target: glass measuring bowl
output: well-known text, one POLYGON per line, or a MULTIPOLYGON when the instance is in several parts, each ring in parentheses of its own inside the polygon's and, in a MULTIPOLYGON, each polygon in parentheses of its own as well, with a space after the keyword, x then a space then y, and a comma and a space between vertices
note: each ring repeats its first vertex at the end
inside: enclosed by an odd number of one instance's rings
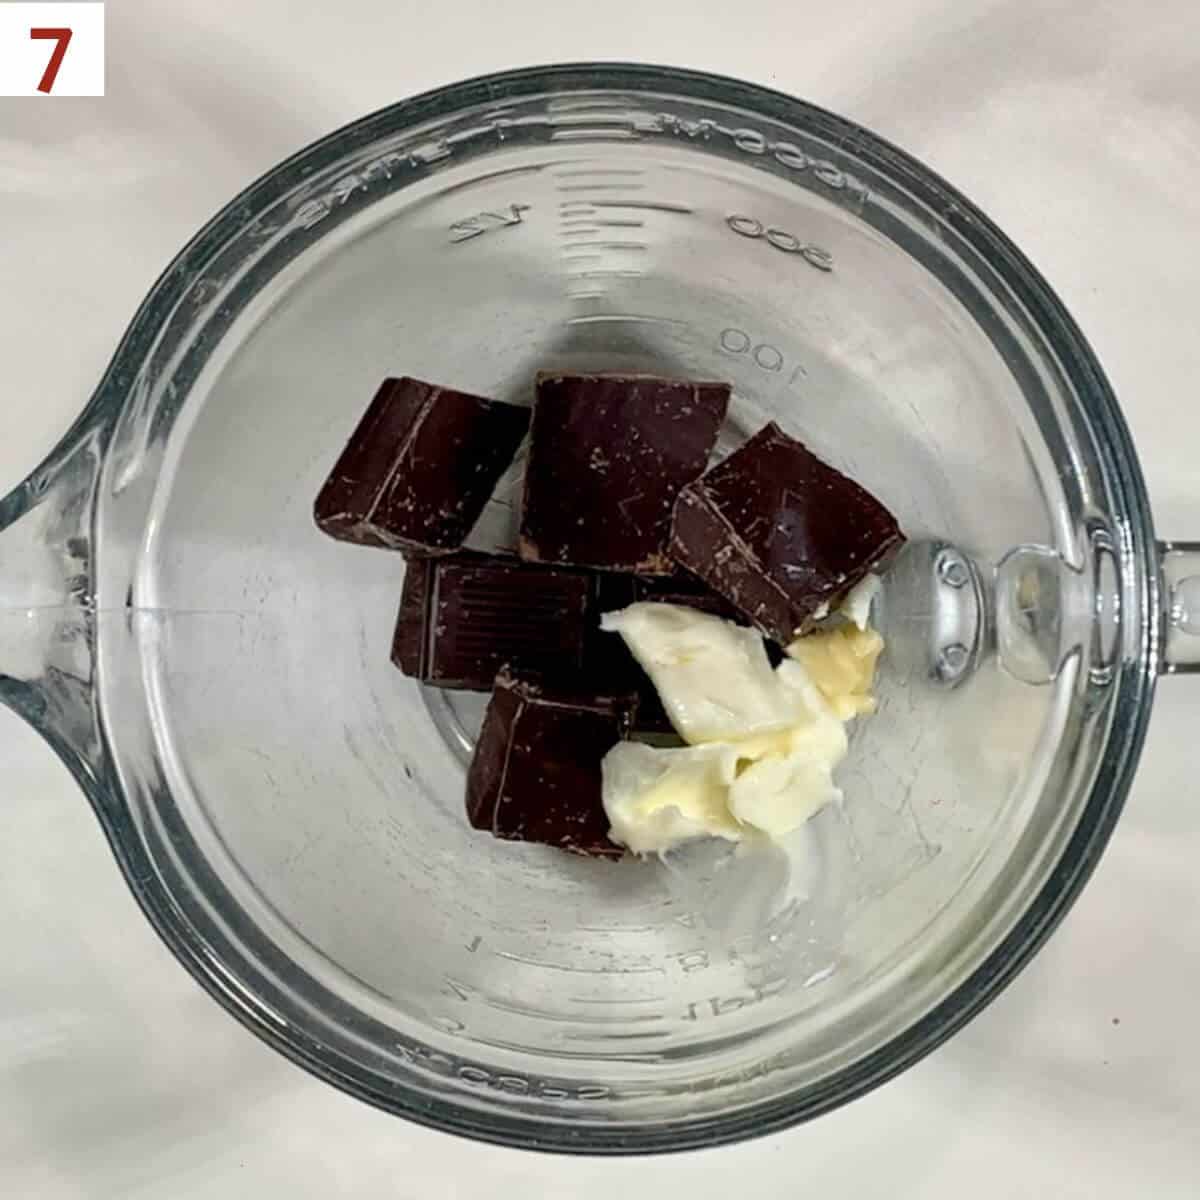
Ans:
MULTIPOLYGON (((607 66, 534 70, 467 83, 388 109, 318 143, 253 186, 194 240, 151 293, 81 421, 43 467, 0 505, 0 695, 41 731, 77 774, 144 909, 180 959, 239 1018, 298 1062, 370 1102, 442 1128, 517 1145, 596 1151, 675 1149, 763 1133, 842 1102, 901 1069, 959 1026, 1020 968, 1070 902, 1103 847, 1134 768, 1158 671, 1193 663, 1200 615, 1193 548, 1156 546, 1136 461, 1111 395, 1082 338, 1035 272, 968 202, 911 160, 849 123, 762 89, 674 70, 607 66), (734 382, 730 443, 772 418, 885 499, 913 541, 888 578, 876 617, 888 640, 878 716, 860 725, 842 780, 847 797, 776 854, 697 846, 673 863, 593 863, 473 834, 461 814, 463 770, 482 707, 480 697, 425 692, 389 665, 388 647, 404 569, 398 556, 331 543, 312 527, 311 498, 380 378, 399 371, 520 402, 539 368, 651 370, 734 382)), ((475 536, 485 546, 509 539, 518 463, 475 536)))

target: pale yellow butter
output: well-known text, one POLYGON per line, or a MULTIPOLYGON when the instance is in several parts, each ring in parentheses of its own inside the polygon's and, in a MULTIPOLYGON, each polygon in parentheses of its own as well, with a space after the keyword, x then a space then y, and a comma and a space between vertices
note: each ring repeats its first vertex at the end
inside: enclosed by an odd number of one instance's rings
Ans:
POLYGON ((801 664, 839 719, 844 720, 875 712, 876 702, 871 693, 878 659, 884 647, 883 637, 871 627, 860 628, 855 625, 843 625, 836 628, 818 631, 796 640, 788 646, 786 652, 791 659, 801 664))
POLYGON ((744 835, 741 825, 728 809, 728 788, 736 777, 737 757, 726 744, 665 749, 624 741, 612 749, 603 761, 603 797, 613 839, 637 853, 662 852, 678 844, 704 835, 738 841, 744 835))
POLYGON ((603 617, 603 629, 619 633, 653 681, 671 721, 689 745, 671 750, 625 742, 612 749, 603 764, 603 798, 614 840, 639 853, 660 852, 702 835, 737 841, 755 830, 776 837, 787 835, 840 795, 832 774, 848 750, 844 722, 874 707, 870 691, 883 640, 876 631, 849 626, 810 635, 788 647, 789 658, 772 670, 758 633, 683 606, 643 603, 603 617))
POLYGON ((686 607, 645 601, 602 617, 600 626, 606 631, 619 633, 654 684, 672 724, 683 739, 690 744, 737 740, 760 733, 789 727, 809 717, 809 705, 820 698, 802 678, 795 687, 771 668, 761 636, 756 631, 686 607))

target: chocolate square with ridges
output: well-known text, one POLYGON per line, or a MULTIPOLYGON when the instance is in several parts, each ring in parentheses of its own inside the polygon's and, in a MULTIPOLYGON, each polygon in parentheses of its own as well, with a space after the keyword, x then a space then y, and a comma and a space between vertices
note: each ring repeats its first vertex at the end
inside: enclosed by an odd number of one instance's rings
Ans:
POLYGON ((357 544, 428 553, 451 552, 463 545, 523 440, 530 421, 530 409, 490 400, 405 377, 385 380, 317 496, 313 511, 317 526, 332 537, 357 544))
POLYGON ((504 665, 533 676, 573 676, 582 671, 593 618, 591 612, 594 578, 586 572, 524 564, 514 557, 462 552, 448 557, 409 559, 393 646, 392 661, 408 675, 437 686, 490 692, 497 674, 504 665))

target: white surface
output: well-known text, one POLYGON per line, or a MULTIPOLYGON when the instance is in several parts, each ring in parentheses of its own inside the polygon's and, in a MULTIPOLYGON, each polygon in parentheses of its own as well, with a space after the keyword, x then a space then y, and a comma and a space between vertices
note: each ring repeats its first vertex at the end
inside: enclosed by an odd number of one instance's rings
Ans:
MULTIPOLYGON (((1091 338, 1125 404, 1146 464, 1162 534, 1200 537, 1200 336, 1200 10, 1192 0, 1124 3, 915 0, 721 4, 697 0, 539 4, 532 0, 300 4, 293 0, 109 0, 107 99, 0 102, 0 490, 16 483, 63 431, 88 394, 137 302, 176 248, 238 188, 286 154, 357 115, 430 85, 515 63, 586 57, 667 60, 758 80, 820 102, 872 127, 922 157, 977 200, 1039 264, 1091 338)), ((1091 886, 1038 962, 971 1028, 897 1082, 813 1125, 743 1147, 647 1162, 569 1162, 461 1143, 380 1115, 312 1080, 262 1046, 207 999, 161 947, 133 906, 81 797, 48 751, 7 712, 0 722, 0 1194, 31 1200, 286 1197, 648 1197, 679 1184, 696 1200, 803 1196, 944 1200, 1185 1198, 1200 1195, 1200 1037, 1194 1016, 1200 981, 1199 681, 1166 681, 1129 810, 1091 886)))

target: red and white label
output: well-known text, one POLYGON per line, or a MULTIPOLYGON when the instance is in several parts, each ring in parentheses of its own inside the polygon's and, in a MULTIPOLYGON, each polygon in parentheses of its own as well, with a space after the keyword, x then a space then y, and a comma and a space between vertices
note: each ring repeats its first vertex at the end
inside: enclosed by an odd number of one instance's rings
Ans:
POLYGON ((15 97, 102 96, 105 88, 105 42, 104 5, 100 3, 0 3, 0 96, 15 97))

